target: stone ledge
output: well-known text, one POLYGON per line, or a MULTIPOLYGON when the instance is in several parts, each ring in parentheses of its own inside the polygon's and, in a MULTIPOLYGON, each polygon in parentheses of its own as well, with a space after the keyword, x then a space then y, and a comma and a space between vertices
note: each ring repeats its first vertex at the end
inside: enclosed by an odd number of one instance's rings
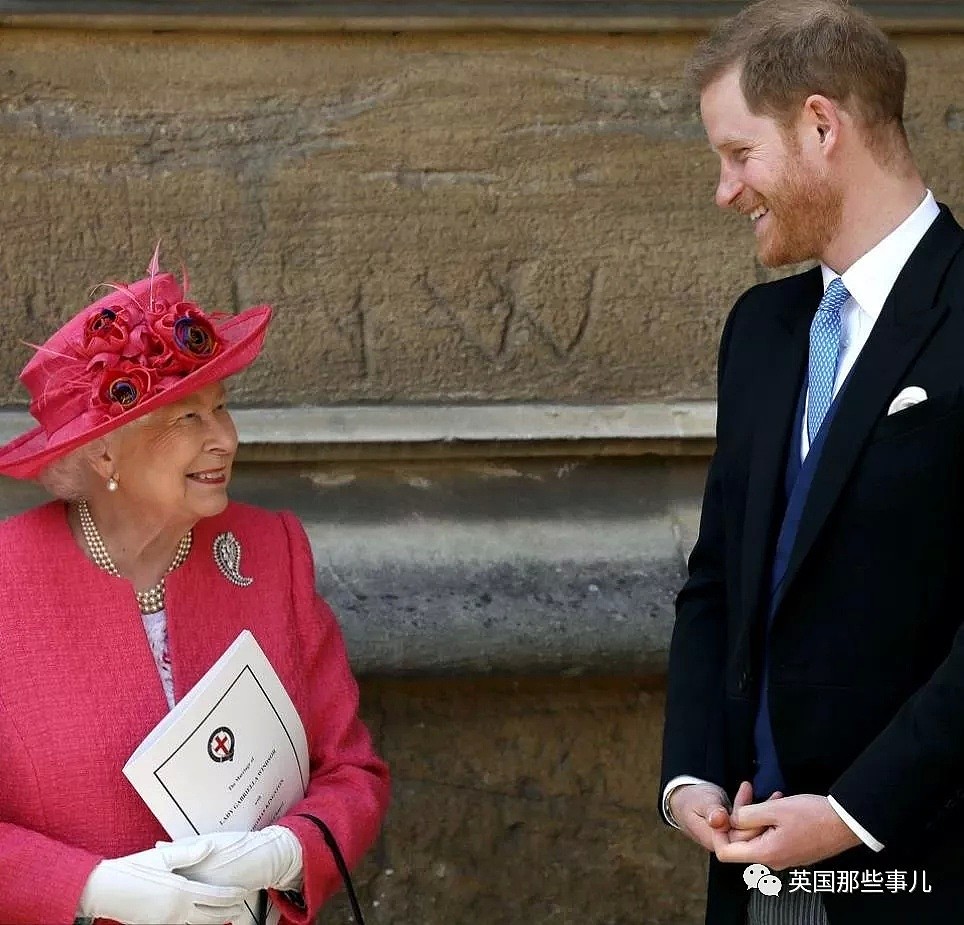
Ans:
MULTIPOLYGON (((620 456, 709 456, 714 443, 716 403, 708 400, 611 405, 513 404, 469 405, 400 405, 263 408, 233 409, 242 445, 241 458, 246 461, 342 461, 376 459, 565 455, 620 456)), ((4 442, 35 425, 26 411, 0 411, 0 442, 4 442)))
POLYGON ((338 613, 355 669, 367 676, 565 675, 617 674, 658 677, 665 673, 675 596, 684 579, 686 558, 694 540, 705 473, 705 459, 649 458, 569 459, 359 466, 243 466, 234 484, 234 496, 271 508, 290 507, 303 519, 314 551, 319 589, 338 613))
POLYGON ((683 555, 673 517, 662 511, 637 511, 623 519, 574 511, 571 506, 552 515, 524 511, 514 518, 497 514, 483 520, 414 514, 393 524, 343 525, 317 520, 306 524, 315 554, 319 587, 340 618, 357 671, 373 675, 558 674, 569 676, 598 673, 654 676, 663 675, 673 620, 673 599, 683 579, 683 555))

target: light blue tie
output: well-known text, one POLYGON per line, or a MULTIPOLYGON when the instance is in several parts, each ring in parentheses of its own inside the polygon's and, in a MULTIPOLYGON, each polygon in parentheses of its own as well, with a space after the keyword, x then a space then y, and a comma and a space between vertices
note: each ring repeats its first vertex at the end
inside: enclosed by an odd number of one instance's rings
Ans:
POLYGON ((811 442, 815 439, 832 402, 840 350, 841 320, 840 311, 850 296, 841 278, 837 277, 828 286, 811 324, 810 335, 808 391, 808 434, 811 442))

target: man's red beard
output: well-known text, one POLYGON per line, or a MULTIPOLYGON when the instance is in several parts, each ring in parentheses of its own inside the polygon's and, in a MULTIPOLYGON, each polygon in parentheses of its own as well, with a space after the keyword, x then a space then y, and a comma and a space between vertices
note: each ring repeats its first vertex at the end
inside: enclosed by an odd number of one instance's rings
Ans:
POLYGON ((758 240, 758 258, 765 267, 777 267, 820 258, 839 231, 842 222, 843 196, 828 181, 807 172, 797 164, 789 163, 777 187, 764 201, 769 213, 764 219, 769 225, 758 240))

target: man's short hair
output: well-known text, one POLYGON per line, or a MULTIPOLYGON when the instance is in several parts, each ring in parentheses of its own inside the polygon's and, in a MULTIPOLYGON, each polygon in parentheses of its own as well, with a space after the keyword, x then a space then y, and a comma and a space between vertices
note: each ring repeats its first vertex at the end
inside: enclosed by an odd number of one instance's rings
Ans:
POLYGON ((733 67, 740 67, 742 92, 751 112, 768 115, 787 127, 794 120, 807 96, 818 94, 833 100, 851 115, 859 125, 870 148, 890 159, 896 141, 907 150, 903 119, 907 64, 901 52, 868 15, 843 0, 759 0, 720 25, 697 49, 687 68, 689 78, 700 92, 733 67))

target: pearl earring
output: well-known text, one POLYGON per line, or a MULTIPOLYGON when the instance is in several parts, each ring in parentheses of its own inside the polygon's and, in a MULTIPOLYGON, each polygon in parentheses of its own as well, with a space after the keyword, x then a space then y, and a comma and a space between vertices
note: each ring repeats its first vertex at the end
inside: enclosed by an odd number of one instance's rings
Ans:
POLYGON ((106 484, 107 490, 111 492, 117 491, 119 484, 116 476, 111 476, 108 480, 106 484))

